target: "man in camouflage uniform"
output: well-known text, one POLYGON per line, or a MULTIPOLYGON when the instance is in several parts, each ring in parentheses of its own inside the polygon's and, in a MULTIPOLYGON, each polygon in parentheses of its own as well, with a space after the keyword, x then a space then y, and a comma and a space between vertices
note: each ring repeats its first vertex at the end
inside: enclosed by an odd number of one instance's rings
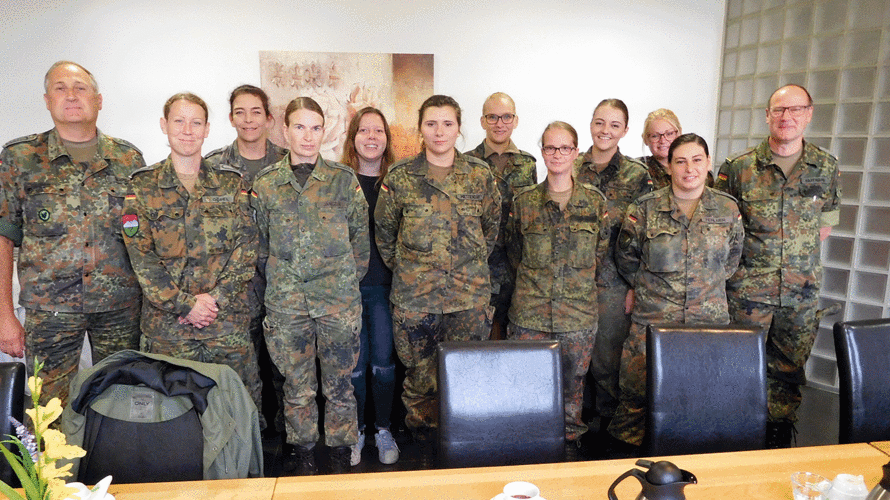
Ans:
POLYGON ((238 171, 225 165, 213 166, 203 160, 191 194, 178 178, 170 157, 164 161, 133 172, 123 211, 124 240, 144 294, 141 323, 143 351, 203 362, 229 365, 238 373, 257 406, 261 408, 261 388, 255 351, 247 333, 250 316, 247 293, 256 260, 256 228, 252 221, 248 196, 238 171), (210 295, 218 308, 217 316, 206 326, 196 326, 185 320, 204 294, 210 295))
POLYGON ((575 175, 577 180, 597 187, 606 196, 610 230, 608 254, 598 274, 598 326, 590 368, 595 384, 591 394, 595 400, 595 410, 600 419, 600 428, 604 429, 615 413, 619 398, 619 371, 623 347, 630 327, 630 316, 625 308, 630 290, 628 282, 619 274, 614 258, 616 244, 623 216, 629 204, 652 189, 652 182, 646 167, 637 161, 616 152, 605 167, 599 170, 593 160, 593 145, 589 150, 576 161, 575 175))
POLYGON ((826 151, 804 140, 803 134, 813 115, 812 99, 804 87, 786 84, 772 95, 765 113, 771 135, 757 146, 727 159, 720 169, 716 186, 739 199, 746 235, 741 267, 728 284, 730 309, 734 322, 757 325, 769 330, 767 340, 769 419, 768 438, 772 447, 790 447, 797 410, 801 400, 800 385, 805 383, 805 366, 817 334, 819 321, 818 300, 821 281, 820 242, 828 236, 832 226, 838 224, 841 192, 836 158, 826 151))
POLYGON ((511 139, 512 132, 518 126, 519 120, 513 99, 505 93, 497 92, 488 97, 483 106, 483 114, 479 120, 487 136, 480 145, 465 154, 487 161, 495 176, 501 198, 501 225, 497 242, 493 251, 488 260, 492 286, 491 306, 495 308, 491 338, 501 340, 506 332, 507 316, 514 287, 515 278, 508 261, 505 238, 506 234, 505 229, 514 192, 537 183, 536 168, 536 160, 531 154, 518 149, 511 139))
POLYGON ((125 249, 121 233, 120 219, 129 173, 145 165, 141 154, 131 143, 102 134, 95 128, 102 98, 93 75, 77 63, 59 61, 46 73, 44 98, 54 124, 53 130, 9 141, 0 155, 0 272, 0 350, 17 357, 27 348, 29 366, 35 356, 45 363, 43 395, 47 398, 58 397, 66 404, 69 383, 78 366, 85 333, 89 332, 94 362, 119 350, 138 348, 141 293, 125 249), (14 315, 12 299, 13 246, 19 246, 20 301, 27 311, 24 330, 14 315))
MULTIPOLYGON (((563 209, 550 193, 557 186, 551 183, 558 173, 550 170, 548 164, 548 179, 537 186, 520 191, 515 197, 507 228, 510 260, 517 269, 516 288, 509 314, 509 337, 526 340, 559 339, 563 362, 564 398, 567 441, 576 442, 588 429, 581 416, 584 382, 588 371, 598 318, 596 275, 609 247, 609 226, 605 220, 606 200, 603 194, 592 185, 575 182, 563 209)), ((567 176, 571 177, 571 159, 568 160, 567 176)))
POLYGON ((420 443, 425 445, 431 441, 438 424, 438 409, 436 367, 436 345, 442 340, 483 340, 488 338, 491 330, 492 309, 489 305, 491 290, 487 260, 495 245, 500 223, 500 197, 491 169, 482 161, 455 151, 453 165, 447 176, 441 181, 432 177, 425 153, 394 164, 382 183, 375 212, 376 241, 382 258, 394 273, 390 300, 393 306, 394 337, 396 350, 407 370, 402 398, 407 410, 406 424, 420 443))
MULTIPOLYGON (((264 270, 268 285, 265 296, 267 313, 264 322, 265 337, 272 360, 285 377, 284 389, 287 442, 298 446, 297 457, 310 453, 319 438, 318 424, 316 358, 320 361, 322 391, 326 398, 324 423, 326 444, 332 448, 348 447, 356 443, 358 438, 356 406, 351 379, 352 372, 357 363, 360 345, 361 301, 359 282, 367 270, 370 253, 367 203, 354 172, 349 167, 318 157, 314 166, 304 183, 297 179, 291 167, 291 154, 260 172, 254 183, 252 201, 256 214, 261 243, 259 265, 264 270)), ((304 460, 298 466, 306 473, 313 473, 314 463, 304 460)), ((349 462, 349 449, 346 448, 346 466, 349 462)))
POLYGON ((634 285, 635 301, 630 332, 623 348, 620 371, 620 403, 608 430, 616 438, 638 447, 643 441, 645 429, 646 391, 646 326, 651 323, 697 323, 728 324, 730 318, 727 304, 725 283, 738 267, 743 241, 743 228, 736 202, 724 193, 705 187, 691 220, 679 208, 670 186, 641 197, 628 208, 619 238, 615 258, 622 276, 634 285))
MULTIPOLYGON (((273 121, 268 97, 262 89, 251 85, 241 85, 232 91, 229 98, 230 108, 229 118, 238 135, 230 146, 217 149, 204 156, 211 165, 226 165, 239 171, 248 191, 252 188, 255 177, 265 167, 278 162, 287 154, 287 150, 276 145, 268 139, 269 129, 273 121)), ((263 301, 266 285, 264 277, 257 269, 249 284, 248 295, 251 318, 248 330, 258 361, 262 382, 274 384, 277 395, 278 411, 275 415, 274 431, 284 432, 283 403, 283 378, 271 361, 263 337, 262 321, 265 315, 265 309, 263 301)), ((263 408, 259 407, 259 412, 263 416, 263 408)))

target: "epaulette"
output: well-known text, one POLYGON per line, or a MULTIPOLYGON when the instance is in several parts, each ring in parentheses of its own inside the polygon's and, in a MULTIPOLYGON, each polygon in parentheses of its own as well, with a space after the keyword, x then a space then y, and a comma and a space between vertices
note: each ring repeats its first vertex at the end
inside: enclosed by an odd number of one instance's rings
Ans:
POLYGON ((344 164, 337 162, 323 159, 324 163, 330 167, 338 169, 347 171, 354 174, 356 172, 352 168, 344 164))
MULTIPOLYGON (((638 205, 640 205, 644 202, 650 199, 656 198, 656 194, 662 190, 655 190, 640 196, 633 201, 638 205)), ((663 189, 670 189, 670 187, 666 187, 668 188, 663 189)))
POLYGON ((466 160, 468 164, 474 165, 476 166, 485 168, 489 170, 491 169, 490 165, 487 162, 476 157, 464 154, 463 156, 466 160))
POLYGON ((733 162, 744 156, 748 155, 754 152, 755 148, 749 148, 745 150, 731 155, 726 158, 725 162, 733 162))
POLYGON ((236 173, 239 177, 243 177, 243 173, 239 170, 231 165, 219 163, 211 166, 214 168, 221 171, 230 172, 236 173))
POLYGON ((144 166, 133 171, 129 174, 129 179, 133 179, 136 175, 140 173, 153 171, 157 169, 164 162, 160 162, 150 165, 144 166))
POLYGON ((5 148, 15 145, 36 140, 40 134, 31 134, 26 136, 20 137, 9 141, 2 146, 5 148))
POLYGON ((535 184, 532 185, 520 187, 515 191, 513 196, 515 198, 523 194, 532 190, 538 186, 535 184))
POLYGON ((389 167, 388 172, 393 172, 393 171, 401 168, 405 168, 405 166, 413 163, 415 157, 410 157, 398 161, 389 167))
POLYGON ((205 160, 210 158, 216 155, 220 155, 225 152, 225 150, 230 146, 226 146, 215 149, 204 156, 205 160))
POLYGON ((535 162, 537 161, 535 156, 528 152, 523 150, 519 150, 519 154, 522 156, 526 157, 535 162))
POLYGON ((277 170, 278 161, 265 167, 259 171, 256 175, 254 179, 254 184, 260 178, 265 175, 276 170, 277 170))
POLYGON ((578 185, 586 189, 594 192, 600 195, 603 199, 604 200, 606 200, 605 194, 594 185, 586 182, 578 182, 578 185))
POLYGON ((736 198, 729 194, 721 190, 713 188, 707 188, 705 189, 709 189, 711 193, 715 195, 719 195, 727 198, 731 200, 738 205, 738 201, 736 198))
POLYGON ((137 147, 128 141, 120 138, 109 136, 104 136, 109 138, 111 141, 116 143, 120 145, 134 150, 141 156, 142 154, 141 150, 137 147))

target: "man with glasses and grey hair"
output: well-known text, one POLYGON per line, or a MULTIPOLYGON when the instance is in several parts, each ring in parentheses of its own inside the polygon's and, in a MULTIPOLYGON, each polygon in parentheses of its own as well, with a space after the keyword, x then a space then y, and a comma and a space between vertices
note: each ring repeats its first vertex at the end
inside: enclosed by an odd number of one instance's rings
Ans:
POLYGON ((537 185, 536 160, 530 153, 518 149, 510 137, 519 122, 514 101, 510 96, 502 92, 496 92, 489 96, 483 104, 483 113, 480 119, 481 126, 486 132, 486 137, 480 145, 466 154, 480 159, 488 163, 496 179, 501 197, 501 224, 496 245, 488 260, 491 275, 492 293, 490 305, 495 308, 491 338, 499 340, 504 339, 506 334, 507 316, 514 288, 515 277, 507 258, 505 230, 513 195, 524 187, 537 185))
POLYGON ((82 66, 71 61, 58 61, 45 74, 45 103, 55 126, 52 130, 15 139, 5 144, 0 155, 0 327, 0 351, 20 358, 27 347, 29 366, 35 357, 45 363, 43 393, 46 398, 59 397, 66 405, 69 384, 78 367, 85 334, 89 331, 93 361, 123 349, 139 349, 141 292, 123 242, 121 212, 131 171, 146 166, 139 150, 126 141, 103 135, 97 128, 97 118, 103 102, 94 76, 82 66), (21 285, 20 301, 27 311, 24 330, 14 315, 12 298, 13 247, 20 247, 18 268, 21 285))
POLYGON ((790 84, 777 89, 771 96, 765 114, 771 135, 757 146, 727 159, 719 171, 716 186, 736 198, 743 218, 745 239, 740 268, 727 283, 729 307, 733 322, 758 326, 768 331, 766 348, 767 356, 769 418, 768 425, 768 447, 790 447, 801 399, 800 385, 805 383, 805 365, 814 343, 822 312, 817 309, 822 273, 820 258, 820 242, 829 236, 832 226, 838 225, 841 194, 837 158, 802 137, 813 116, 813 101, 807 90, 800 85, 790 84))

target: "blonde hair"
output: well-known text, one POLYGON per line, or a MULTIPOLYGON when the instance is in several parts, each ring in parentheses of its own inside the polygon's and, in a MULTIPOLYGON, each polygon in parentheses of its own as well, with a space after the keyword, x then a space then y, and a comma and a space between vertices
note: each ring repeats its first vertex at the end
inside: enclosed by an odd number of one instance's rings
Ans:
POLYGON ((665 108, 660 108, 653 111, 648 114, 644 122, 642 137, 644 144, 648 144, 647 140, 650 132, 650 127, 654 121, 661 119, 667 121, 673 125, 677 130, 678 135, 682 134, 682 128, 678 119, 678 118, 674 112, 665 108))

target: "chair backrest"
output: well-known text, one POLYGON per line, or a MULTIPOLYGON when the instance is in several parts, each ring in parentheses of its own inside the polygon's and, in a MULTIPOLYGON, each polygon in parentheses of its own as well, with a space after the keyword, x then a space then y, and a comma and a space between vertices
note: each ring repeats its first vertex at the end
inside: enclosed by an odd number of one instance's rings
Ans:
MULTIPOLYGON (((16 435, 9 418, 11 416, 24 423, 24 392, 26 373, 24 364, 17 362, 2 362, 0 366, 0 437, 4 440, 16 435)), ((0 479, 7 484, 15 487, 19 486, 18 479, 6 460, 0 459, 0 479)), ((12 446, 7 446, 7 448, 17 453, 18 449, 12 446)))
POLYGON ((731 325, 649 325, 647 335, 647 427, 645 448, 650 455, 681 454, 760 449, 765 446, 767 415, 765 332, 758 329, 731 325))
POLYGON ((558 341, 469 341, 465 342, 441 342, 438 348, 439 425, 439 459, 442 466, 457 467, 556 462, 564 458, 565 424, 560 350, 558 341))
POLYGON ((839 377, 840 414, 839 431, 839 442, 844 443, 890 440, 890 319, 880 319, 834 323, 834 338, 839 377))

